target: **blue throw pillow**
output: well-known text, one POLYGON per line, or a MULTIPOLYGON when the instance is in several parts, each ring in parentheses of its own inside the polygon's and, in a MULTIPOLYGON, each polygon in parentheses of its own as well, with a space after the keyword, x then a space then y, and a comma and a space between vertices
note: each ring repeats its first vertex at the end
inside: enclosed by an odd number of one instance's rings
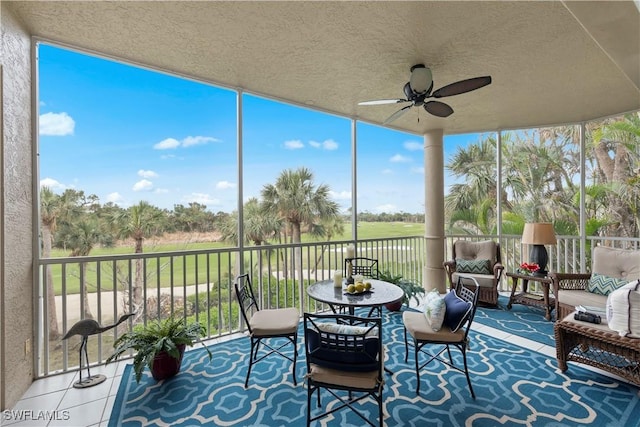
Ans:
POLYGON ((452 332, 456 332, 464 324, 471 312, 472 308, 472 304, 461 299, 457 295, 454 290, 451 290, 444 298, 446 308, 445 312, 444 325, 450 328, 452 332))
POLYGON ((487 259, 465 260, 466 259, 456 259, 456 272, 460 273, 483 274, 492 274, 490 266, 490 261, 487 259))
POLYGON ((322 344, 321 332, 314 329, 307 329, 306 334, 309 362, 332 369, 356 372, 369 372, 377 369, 379 340, 377 329, 370 330, 368 327, 322 323, 318 325, 318 329, 329 334, 334 335, 329 341, 322 344), (343 344, 334 346, 330 345, 332 341, 348 341, 347 335, 365 335, 364 344, 359 349, 352 345, 349 352, 343 344))

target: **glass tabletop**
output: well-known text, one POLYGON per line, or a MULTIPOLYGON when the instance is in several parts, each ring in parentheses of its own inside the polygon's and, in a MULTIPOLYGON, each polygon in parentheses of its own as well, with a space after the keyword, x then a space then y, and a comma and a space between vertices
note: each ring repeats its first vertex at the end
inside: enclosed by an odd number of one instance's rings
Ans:
POLYGON ((346 290, 346 285, 343 280, 343 286, 339 287, 334 287, 333 280, 320 281, 313 284, 307 289, 307 294, 312 298, 317 301, 333 305, 337 305, 357 307, 376 306, 387 304, 400 300, 404 295, 403 290, 394 284, 380 280, 374 279, 365 279, 372 284, 370 291, 357 294, 349 294, 346 290))

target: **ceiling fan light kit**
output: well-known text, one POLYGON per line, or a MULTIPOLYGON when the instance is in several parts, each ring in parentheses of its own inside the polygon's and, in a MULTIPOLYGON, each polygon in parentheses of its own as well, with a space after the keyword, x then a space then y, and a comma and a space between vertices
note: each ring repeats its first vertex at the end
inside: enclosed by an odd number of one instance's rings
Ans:
POLYGON ((385 120, 382 124, 388 124, 400 117, 412 107, 417 106, 423 106, 424 109, 431 114, 443 118, 453 114, 454 110, 449 105, 439 101, 424 101, 429 98, 439 98, 457 95, 475 90, 490 84, 492 80, 490 76, 485 76, 472 78, 452 83, 432 92, 434 83, 431 70, 423 64, 416 64, 409 69, 411 73, 409 81, 404 85, 403 89, 406 99, 384 99, 360 102, 358 105, 379 105, 411 102, 411 104, 402 108, 394 113, 385 120))

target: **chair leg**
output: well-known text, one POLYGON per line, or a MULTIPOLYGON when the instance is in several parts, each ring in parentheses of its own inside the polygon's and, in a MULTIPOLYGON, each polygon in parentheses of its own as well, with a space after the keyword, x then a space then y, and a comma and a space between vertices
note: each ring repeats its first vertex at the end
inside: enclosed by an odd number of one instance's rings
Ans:
POLYGON ((405 327, 404 330, 404 335, 405 353, 405 364, 408 360, 408 346, 407 335, 407 331, 405 327))
POLYGON ((463 357, 464 367, 465 373, 469 387, 471 394, 473 399, 475 399, 475 394, 473 390, 468 370, 466 354, 466 344, 461 347, 463 357))
POLYGON ((258 345, 260 341, 261 340, 255 340, 252 336, 251 339, 251 349, 250 354, 249 365, 246 377, 245 384, 245 388, 247 388, 250 375, 252 367, 254 361, 257 356, 258 345))
POLYGON ((311 422, 311 404, 312 388, 311 383, 310 385, 308 381, 307 388, 308 392, 307 393, 307 421, 306 423, 307 427, 309 427, 311 422))
POLYGON ((381 386, 379 389, 378 396, 379 416, 379 427, 383 427, 383 391, 381 386))
POLYGON ((296 371, 297 351, 297 332, 292 340, 293 344, 294 355, 293 362, 292 373, 294 386, 298 385, 297 384, 296 375, 296 371))
POLYGON ((416 339, 414 339, 414 343, 415 361, 416 376, 417 382, 416 394, 419 395, 420 385, 419 363, 418 360, 419 350, 418 343, 416 339))
POLYGON ((450 363, 453 364, 452 356, 451 354, 449 345, 447 343, 446 347, 450 363))

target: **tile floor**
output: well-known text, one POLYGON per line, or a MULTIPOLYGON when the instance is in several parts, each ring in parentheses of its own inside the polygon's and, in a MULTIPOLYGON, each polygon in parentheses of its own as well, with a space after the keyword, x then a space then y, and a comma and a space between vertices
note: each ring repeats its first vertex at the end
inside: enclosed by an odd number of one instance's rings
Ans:
MULTIPOLYGON (((72 385, 78 378, 78 372, 59 375, 35 381, 12 410, 1 412, 0 426, 30 426, 101 427, 107 426, 118 389, 122 373, 127 362, 125 361, 90 369, 92 374, 102 373, 108 377, 106 381, 94 387, 83 389, 75 389, 72 385), (48 420, 36 420, 39 411, 47 411, 49 415, 53 415, 58 419, 48 420), (19 414, 15 411, 22 411, 22 420, 15 419, 19 414), (29 415, 33 419, 24 419, 29 415)), ((473 323, 472 329, 510 342, 551 357, 555 358, 555 348, 476 323, 473 323)), ((215 344, 235 337, 227 337, 223 339, 212 340, 207 344, 215 344)), ((592 369, 598 372, 609 376, 606 372, 597 369, 592 369)))

